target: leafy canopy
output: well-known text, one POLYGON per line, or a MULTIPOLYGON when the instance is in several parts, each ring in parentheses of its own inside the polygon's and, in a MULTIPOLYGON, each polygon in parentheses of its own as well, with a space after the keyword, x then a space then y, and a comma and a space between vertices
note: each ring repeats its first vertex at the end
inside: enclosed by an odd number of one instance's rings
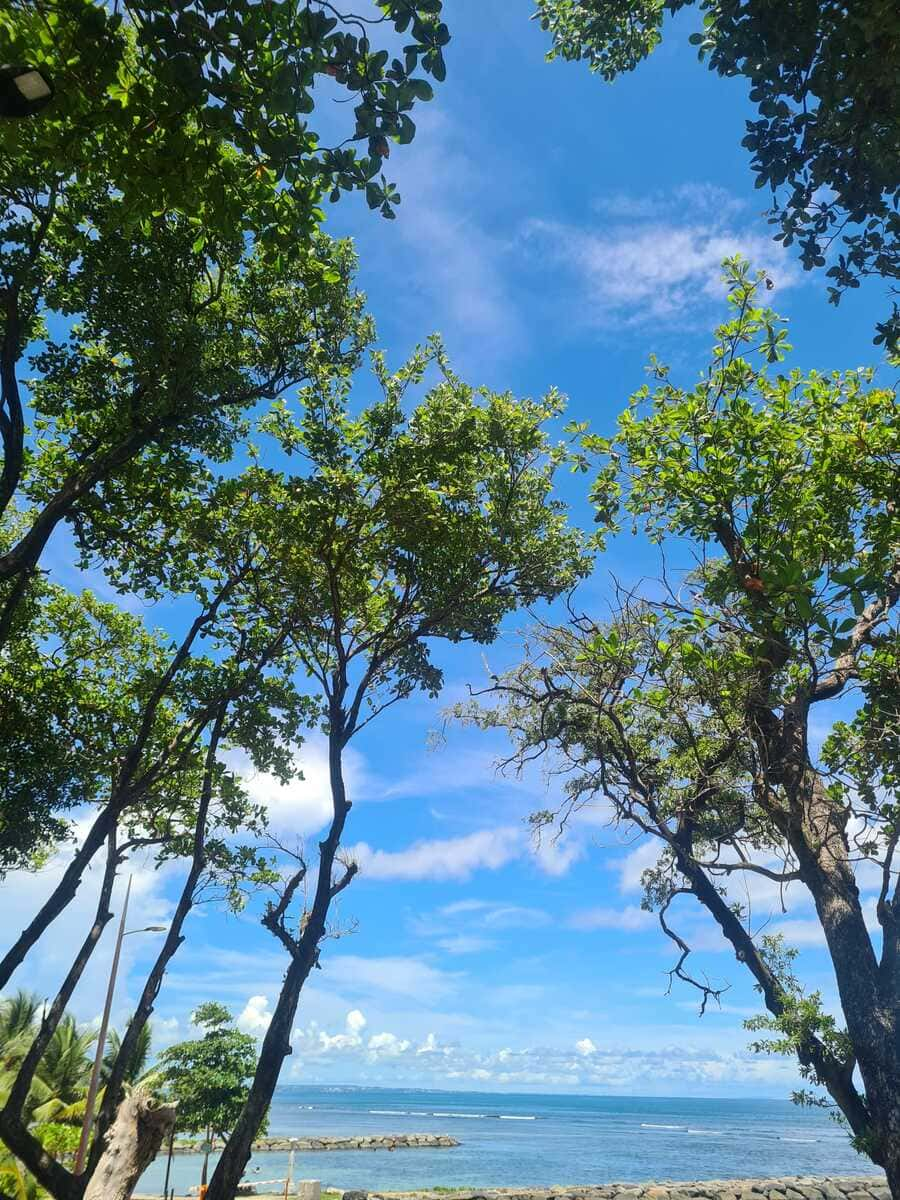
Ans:
POLYGON ((177 1122, 180 1129, 195 1134, 209 1131, 220 1136, 227 1134, 239 1117, 256 1064, 257 1051, 255 1038, 234 1028, 230 1011, 220 1003, 206 1002, 193 1013, 192 1022, 205 1032, 199 1039, 177 1043, 163 1051, 158 1060, 159 1077, 168 1092, 177 1103, 177 1122))
POLYGON ((253 501, 272 530, 267 539, 286 585, 300 601, 294 645, 331 702, 349 691, 348 730, 356 727, 367 704, 369 716, 420 687, 435 695, 441 682, 424 644, 431 639, 491 641, 505 613, 566 589, 588 569, 578 532, 567 526, 564 505, 552 497, 553 474, 566 457, 565 449, 552 443, 544 426, 562 411, 562 399, 554 392, 538 402, 472 388, 451 372, 439 343, 434 341, 394 374, 388 372, 381 354, 373 355, 373 369, 383 396, 355 417, 351 408, 351 379, 324 376, 302 390, 300 419, 278 403, 262 424, 286 453, 301 460, 298 474, 258 469, 253 501), (422 383, 428 370, 438 372, 424 399, 408 413, 403 402, 409 387, 422 383))
MULTIPOLYGON (((46 0, 41 5, 15 0, 0 13, 0 61, 40 66, 52 79, 56 95, 35 119, 3 122, 0 131, 1 189, 55 192, 87 184, 105 186, 121 198, 120 220, 126 228, 160 214, 178 212, 187 218, 202 241, 250 229, 265 242, 283 248, 307 238, 322 217, 318 207, 322 195, 363 188, 372 204, 390 217, 399 198, 394 187, 378 177, 392 140, 408 144, 416 132, 410 114, 416 102, 431 99, 433 87, 418 71, 442 81, 446 71, 443 53, 450 34, 440 19, 441 0, 393 0, 375 5, 371 17, 340 14, 330 3, 256 2, 252 0, 130 0, 113 6, 100 0, 46 0), (317 101, 353 100, 350 121, 337 122, 331 146, 311 124, 317 101), (385 24, 407 38, 399 57, 373 43, 385 24)), ((328 104, 341 117, 348 110, 328 104)))

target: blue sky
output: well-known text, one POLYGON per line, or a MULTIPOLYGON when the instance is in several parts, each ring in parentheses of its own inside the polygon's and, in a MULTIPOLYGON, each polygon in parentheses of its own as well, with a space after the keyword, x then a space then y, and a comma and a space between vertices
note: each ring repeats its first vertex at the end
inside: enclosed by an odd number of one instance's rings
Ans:
MULTIPOLYGON (((555 385, 569 395, 571 416, 608 431, 654 351, 688 382, 699 371, 723 306, 718 263, 740 249, 777 281, 773 303, 790 318, 797 365, 828 370, 878 361, 870 338, 886 303, 875 287, 851 295, 837 311, 826 303, 823 277, 803 274, 793 255, 773 243, 740 141, 748 109, 744 82, 710 77, 686 42, 697 16, 690 10, 673 23, 662 47, 640 71, 610 87, 578 65, 544 64, 545 39, 524 2, 465 0, 447 7, 453 33, 447 82, 420 112, 414 145, 395 149, 388 166, 404 197, 395 222, 385 222, 352 199, 328 210, 328 230, 357 240, 360 278, 393 363, 434 330, 442 331, 456 369, 471 382, 533 395, 555 385)), ((732 983, 721 1006, 700 1019, 689 988, 665 995, 672 950, 640 903, 640 872, 654 861, 654 848, 606 826, 603 812, 585 812, 561 842, 534 847, 523 824, 528 812, 552 803, 555 788, 537 773, 519 782, 496 776, 492 764, 503 742, 453 727, 436 749, 429 746, 445 707, 485 675, 481 651, 465 648, 437 654, 447 676, 441 700, 414 699, 362 734, 348 757, 354 805, 348 837, 364 869, 341 901, 339 919, 348 936, 330 942, 302 999, 286 1081, 684 1095, 785 1095, 796 1082, 793 1066, 749 1054, 742 1020, 760 1008, 740 969, 698 910, 685 906, 680 917, 711 980, 732 983)), ((255 910, 231 919, 210 906, 191 918, 189 942, 166 978, 155 1026, 159 1045, 190 1034, 189 1013, 204 998, 228 1002, 248 1030, 262 1030, 285 964, 277 945, 258 925, 255 910)), ((249 782, 279 832, 314 837, 327 813, 323 748, 315 739, 300 752, 306 780, 283 791, 259 776, 249 782)), ((774 886, 757 879, 750 893, 755 923, 783 929, 802 950, 803 975, 833 1003, 834 988, 807 899, 795 891, 782 915, 774 886)), ((89 882, 19 983, 49 993, 93 902, 89 882)), ((615 542, 583 589, 582 604, 599 608, 608 601, 610 573, 630 582, 655 572, 654 554, 638 542, 615 542)), ((166 922, 180 873, 135 866, 135 923, 166 922)), ((128 939, 116 1017, 127 1014, 155 944, 151 935, 128 939)), ((17 927, 30 916, 58 865, 37 876, 16 878, 6 890, 7 918, 17 927)), ((85 1021, 99 1014, 112 938, 112 931, 72 1006, 85 1021)), ((493 669, 515 660, 522 615, 486 653, 493 669)), ((563 485, 575 520, 589 522, 585 478, 572 478, 563 485)))

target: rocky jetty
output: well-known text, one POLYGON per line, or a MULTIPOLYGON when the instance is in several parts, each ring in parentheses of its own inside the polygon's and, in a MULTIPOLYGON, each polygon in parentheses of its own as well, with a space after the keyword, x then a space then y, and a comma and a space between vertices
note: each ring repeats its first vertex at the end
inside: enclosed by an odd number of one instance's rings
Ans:
POLYGON ((604 1186, 535 1188, 447 1189, 440 1191, 343 1193, 345 1200, 398 1200, 892 1200, 884 1175, 873 1174, 864 1176, 842 1177, 807 1176, 763 1179, 739 1179, 680 1182, 668 1181, 638 1185, 626 1183, 612 1183, 604 1186))
MULTIPOLYGON (((460 1142, 448 1135, 410 1133, 352 1137, 342 1137, 330 1136, 293 1138, 281 1137, 264 1137, 253 1142, 253 1153, 258 1154, 273 1151, 286 1152, 292 1149, 299 1152, 358 1150, 383 1150, 392 1151, 400 1149, 425 1148, 448 1148, 458 1146, 460 1142)), ((200 1152, 200 1145, 195 1142, 175 1142, 174 1154, 191 1154, 200 1152)), ((213 1150, 220 1149, 220 1143, 213 1142, 213 1150)))
MULTIPOLYGON (((336 1193, 340 1200, 892 1200, 884 1176, 873 1174, 864 1176, 842 1177, 809 1176, 776 1178, 693 1181, 665 1181, 644 1184, 614 1183, 602 1186, 558 1186, 551 1188, 512 1187, 508 1188, 423 1190, 412 1192, 369 1192, 357 1190, 336 1193)), ((249 1184, 238 1194, 258 1196, 258 1200, 267 1200, 266 1193, 249 1184)), ((320 1141, 366 1142, 370 1139, 316 1139, 320 1141)), ((282 1192, 275 1196, 269 1192, 268 1200, 281 1200, 282 1192)), ((136 1196, 134 1200, 154 1200, 154 1198, 136 1196)), ((263 1139, 267 1142, 281 1142, 285 1139, 263 1139)), ((323 1200, 332 1200, 332 1193, 325 1197, 323 1188, 323 1200)))

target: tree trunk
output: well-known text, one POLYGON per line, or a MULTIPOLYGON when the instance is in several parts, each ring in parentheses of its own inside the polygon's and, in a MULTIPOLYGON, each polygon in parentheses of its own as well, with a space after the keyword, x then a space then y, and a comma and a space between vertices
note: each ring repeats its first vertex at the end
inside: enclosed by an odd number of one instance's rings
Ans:
POLYGON ((206 1186, 208 1177, 208 1166, 211 1146, 212 1132, 211 1127, 208 1126, 206 1131, 205 1148, 204 1157, 202 1167, 200 1184, 201 1188, 206 1186))
POLYGON ((268 1110, 284 1060, 291 1052, 290 1037, 302 988, 318 960, 319 944, 325 933, 328 911, 333 896, 352 878, 355 868, 349 869, 342 884, 332 884, 332 873, 350 803, 347 797, 342 768, 345 723, 339 700, 333 700, 330 715, 329 748, 329 769, 333 808, 333 819, 327 836, 319 846, 319 873, 314 901, 299 941, 294 940, 282 926, 279 935, 290 950, 291 958, 273 1015, 263 1041, 254 1079, 242 1112, 224 1147, 211 1179, 206 1200, 233 1200, 252 1151, 252 1143, 268 1110))
POLYGON ((27 928, 22 933, 0 962, 0 990, 6 987, 12 975, 49 926, 64 910, 73 899, 81 883, 86 868, 115 827, 121 808, 107 804, 98 815, 81 846, 76 852, 56 887, 27 928))
POLYGON ((174 1127, 176 1111, 174 1104, 157 1106, 149 1095, 140 1091, 133 1091, 122 1103, 106 1140, 106 1145, 95 1170, 85 1190, 83 1200, 129 1200, 140 1176, 156 1156, 165 1138, 174 1127))

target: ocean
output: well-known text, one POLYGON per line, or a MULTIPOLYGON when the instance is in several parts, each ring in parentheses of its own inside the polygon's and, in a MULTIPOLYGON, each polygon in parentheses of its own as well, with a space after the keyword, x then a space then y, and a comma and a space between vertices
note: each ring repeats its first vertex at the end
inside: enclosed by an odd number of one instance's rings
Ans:
MULTIPOLYGON (((876 1169, 852 1149, 846 1132, 821 1110, 800 1109, 786 1100, 694 1099, 488 1093, 291 1085, 278 1088, 270 1111, 269 1135, 297 1136, 408 1133, 449 1133, 462 1143, 452 1149, 316 1152, 296 1155, 295 1178, 315 1178, 336 1189, 401 1190, 431 1187, 588 1185, 613 1182, 778 1176, 796 1174, 863 1174, 876 1169)), ((286 1175, 287 1154, 269 1153, 252 1158, 246 1179, 271 1180, 286 1175)), ((175 1156, 172 1181, 179 1192, 200 1181, 198 1156, 175 1156)), ((161 1194, 165 1163, 160 1159, 145 1173, 138 1191, 161 1194)))

